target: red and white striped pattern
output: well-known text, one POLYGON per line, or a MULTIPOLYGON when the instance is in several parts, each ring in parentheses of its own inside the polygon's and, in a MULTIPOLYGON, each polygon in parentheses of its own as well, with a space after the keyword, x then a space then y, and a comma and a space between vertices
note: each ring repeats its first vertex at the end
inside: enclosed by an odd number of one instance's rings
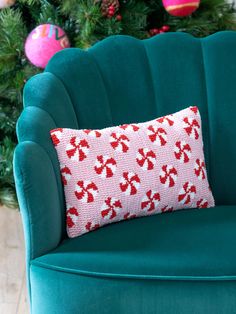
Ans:
POLYGON ((199 208, 207 208, 208 206, 208 201, 205 199, 201 199, 197 201, 196 206, 199 208))
POLYGON ((183 127, 187 134, 192 138, 197 140, 199 138, 200 132, 200 125, 198 121, 194 118, 186 117, 183 120, 183 127))
POLYGON ((89 203, 93 202, 98 192, 98 188, 97 188, 96 184, 91 181, 87 180, 84 181, 80 180, 82 181, 78 181, 75 187, 75 196, 76 196, 78 200, 82 201, 84 203, 89 203))
POLYGON ((141 202, 141 209, 147 212, 151 212, 157 209, 160 201, 160 195, 157 191, 151 190, 149 190, 143 198, 141 202))
POLYGON ((136 124, 122 124, 124 125, 120 125, 119 127, 124 130, 128 131, 132 131, 137 132, 139 130, 139 126, 136 124))
POLYGON ((167 206, 162 207, 161 210, 162 213, 167 212, 172 212, 173 210, 173 206, 165 205, 167 206))
POLYGON ((64 185, 67 185, 68 183, 71 178, 72 173, 71 173, 70 169, 66 166, 65 165, 61 165, 60 168, 62 181, 64 185))
POLYGON ((196 161, 194 167, 194 171, 199 180, 203 180, 206 179, 206 170, 204 161, 201 159, 196 159, 196 161))
POLYGON ((61 128, 57 128, 59 129, 55 129, 51 131, 50 132, 51 138, 55 147, 60 143, 62 136, 63 129, 61 128))
POLYGON ((74 207, 69 206, 66 212, 67 220, 66 218, 67 228, 71 228, 76 225, 77 221, 78 221, 78 217, 79 215, 77 209, 74 207))
POLYGON ((129 147, 129 142, 130 142, 129 138, 125 135, 117 132, 118 133, 113 132, 110 136, 110 144, 115 151, 120 152, 126 153, 128 151, 129 147))
POLYGON ((175 143, 174 152, 175 156, 177 160, 182 163, 188 163, 191 157, 191 148, 189 144, 188 144, 184 141, 178 141, 175 143))
POLYGON ((115 159, 111 157, 107 156, 99 155, 96 160, 95 163, 94 169, 97 174, 103 179, 112 177, 114 174, 116 170, 117 166, 115 159))
POLYGON ((177 178, 177 170, 171 165, 163 165, 162 167, 159 175, 160 181, 166 188, 169 187, 169 188, 174 186, 176 182, 177 178))
POLYGON ((190 182, 185 182, 185 183, 181 189, 178 196, 178 202, 184 205, 190 204, 193 200, 195 198, 196 192, 196 187, 190 182))
POLYGON ((194 106, 193 106, 189 108, 191 109, 190 110, 195 113, 196 116, 200 117, 200 113, 198 107, 194 106))
POLYGON ((113 197, 108 197, 103 204, 101 208, 101 214, 102 218, 109 220, 110 220, 116 217, 118 212, 122 209, 122 206, 121 201, 113 197))
POLYGON ((98 138, 101 137, 102 133, 100 131, 96 130, 84 129, 86 130, 83 130, 86 134, 94 138, 98 138))
POLYGON ((124 214, 123 219, 125 220, 132 219, 137 217, 136 214, 131 214, 130 212, 126 212, 128 213, 124 214))
POLYGON ((120 187, 121 191, 125 193, 125 195, 135 195, 137 192, 140 186, 140 180, 138 175, 132 172, 124 172, 122 177, 120 181, 120 187))
POLYGON ((88 231, 92 231, 97 229, 101 226, 97 223, 93 223, 95 222, 88 221, 85 226, 85 229, 88 231))
POLYGON ((147 129, 147 133, 149 138, 153 144, 160 146, 164 146, 167 142, 167 133, 164 129, 159 127, 155 125, 150 125, 147 129))
POLYGON ((157 122, 163 124, 165 126, 173 126, 174 124, 174 120, 173 115, 169 115, 156 119, 157 122))
POLYGON ((152 170, 154 167, 156 163, 156 154, 151 150, 147 148, 140 148, 138 151, 136 156, 136 160, 138 164, 142 169, 146 171, 147 170, 152 170))
POLYGON ((85 139, 80 139, 79 137, 75 136, 73 136, 70 140, 69 144, 67 144, 66 149, 66 153, 69 158, 74 161, 83 161, 87 156, 89 152, 89 147, 90 147, 88 143, 85 139))

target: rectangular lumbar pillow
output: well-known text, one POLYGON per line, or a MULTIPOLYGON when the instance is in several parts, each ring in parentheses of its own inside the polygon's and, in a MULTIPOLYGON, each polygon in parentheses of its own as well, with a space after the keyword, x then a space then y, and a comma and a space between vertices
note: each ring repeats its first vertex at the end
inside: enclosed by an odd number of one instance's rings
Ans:
POLYGON ((110 223, 132 218, 166 212, 186 208, 201 208, 214 206, 214 200, 208 182, 204 157, 200 115, 197 107, 190 107, 184 110, 147 122, 135 124, 129 124, 97 130, 78 130, 58 128, 51 131, 51 137, 57 151, 61 170, 61 175, 64 187, 67 209, 67 231, 69 237, 75 237, 110 223))

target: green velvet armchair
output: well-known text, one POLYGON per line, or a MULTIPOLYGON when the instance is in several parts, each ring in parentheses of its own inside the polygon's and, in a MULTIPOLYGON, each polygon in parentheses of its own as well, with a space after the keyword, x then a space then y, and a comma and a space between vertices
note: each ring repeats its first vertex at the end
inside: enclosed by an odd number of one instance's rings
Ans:
POLYGON ((236 314, 236 126, 236 32, 220 32, 207 38, 197 39, 183 33, 171 33, 159 35, 142 41, 126 36, 114 36, 104 40, 86 51, 72 48, 63 50, 54 56, 43 73, 35 76, 27 82, 24 92, 24 108, 17 125, 18 144, 14 158, 14 169, 17 191, 25 234, 29 300, 32 314, 190 314, 236 314), (123 123, 140 122, 180 110, 191 105, 197 105, 202 113, 204 148, 209 179, 216 202, 216 208, 185 210, 116 223, 73 239, 66 237, 65 218, 65 204, 57 156, 49 135, 50 130, 58 127, 77 128, 102 128, 123 123))

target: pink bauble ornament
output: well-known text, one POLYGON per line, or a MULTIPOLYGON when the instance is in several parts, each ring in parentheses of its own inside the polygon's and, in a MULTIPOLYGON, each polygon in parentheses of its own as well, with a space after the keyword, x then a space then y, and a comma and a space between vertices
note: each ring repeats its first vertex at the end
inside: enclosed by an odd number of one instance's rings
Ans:
POLYGON ((26 40, 25 47, 25 53, 30 62, 34 65, 41 68, 45 68, 48 62, 53 55, 57 52, 61 50, 70 46, 69 40, 63 29, 55 25, 49 24, 43 24, 36 27, 28 36, 26 40))
POLYGON ((163 4, 165 8, 168 13, 174 16, 187 16, 191 14, 199 7, 200 1, 201 0, 163 0, 163 4))
POLYGON ((15 4, 15 0, 0 0, 0 9, 6 8, 11 6, 15 4))

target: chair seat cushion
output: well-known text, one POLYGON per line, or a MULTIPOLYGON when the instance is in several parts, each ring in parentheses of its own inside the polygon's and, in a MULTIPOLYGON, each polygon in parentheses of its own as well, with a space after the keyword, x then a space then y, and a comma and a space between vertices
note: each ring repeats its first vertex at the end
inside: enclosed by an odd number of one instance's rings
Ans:
POLYGON ((216 206, 215 208, 193 209, 180 211, 149 217, 144 217, 103 227, 95 231, 76 238, 64 240, 58 248, 43 256, 36 258, 31 264, 59 271, 76 273, 92 276, 123 277, 163 279, 184 280, 218 280, 236 279, 236 251, 235 247, 236 231, 236 206, 216 206))

